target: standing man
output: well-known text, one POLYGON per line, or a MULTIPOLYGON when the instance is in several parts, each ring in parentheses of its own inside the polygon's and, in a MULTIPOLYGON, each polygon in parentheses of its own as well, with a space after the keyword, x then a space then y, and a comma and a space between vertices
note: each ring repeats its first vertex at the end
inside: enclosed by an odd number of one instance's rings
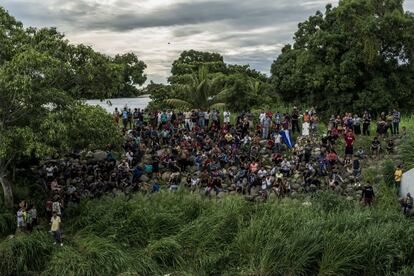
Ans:
POLYGON ((53 233, 55 241, 54 243, 55 245, 59 242, 60 246, 64 246, 63 245, 61 238, 61 219, 57 214, 56 212, 53 212, 53 215, 50 222, 51 226, 51 232, 53 233))
POLYGON ((401 183, 403 172, 401 166, 402 165, 398 165, 396 171, 395 169, 394 177, 395 185, 397 189, 397 194, 399 194, 401 183))
POLYGON ((184 114, 185 122, 185 126, 188 131, 192 130, 192 123, 191 118, 192 112, 188 110, 184 114))
POLYGON ((371 187, 370 182, 367 182, 367 184, 364 188, 362 192, 361 199, 363 202, 365 206, 371 206, 375 197, 374 191, 372 185, 371 187))
POLYGON ((347 133, 346 132, 344 139, 345 137, 345 158, 348 157, 350 157, 351 158, 353 154, 353 144, 355 140, 355 137, 353 133, 352 129, 349 129, 347 133))
POLYGON ((127 107, 125 107, 122 112, 122 118, 123 128, 125 129, 127 128, 128 120, 128 112, 127 107))
POLYGON ((370 134, 371 115, 367 112, 369 111, 365 111, 363 115, 362 122, 363 120, 363 135, 369 136, 370 134))
POLYGON ((298 107, 294 107, 291 117, 292 129, 292 134, 294 134, 296 130, 300 134, 299 122, 299 118, 300 114, 297 108, 298 107))
POLYGON ((393 122, 392 134, 395 135, 399 135, 399 129, 400 119, 401 115, 400 112, 395 109, 393 111, 393 117, 392 124, 393 122))
POLYGON ((113 117, 115 122, 118 127, 119 123, 120 114, 117 107, 116 107, 113 113, 113 117))
POLYGON ((223 114, 223 122, 226 124, 230 124, 230 119, 231 113, 228 111, 224 111, 223 114))
POLYGON ((269 137, 269 130, 272 122, 271 118, 268 118, 270 117, 266 115, 263 121, 262 132, 262 139, 268 139, 269 137))
POLYGON ((413 197, 409 194, 411 193, 407 193, 406 197, 403 199, 403 203, 404 213, 406 215, 410 215, 412 207, 413 207, 413 197))

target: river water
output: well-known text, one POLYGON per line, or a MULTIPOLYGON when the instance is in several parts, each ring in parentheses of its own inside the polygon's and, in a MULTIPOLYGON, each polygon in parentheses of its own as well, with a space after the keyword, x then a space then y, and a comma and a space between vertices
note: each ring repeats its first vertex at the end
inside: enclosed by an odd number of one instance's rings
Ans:
POLYGON ((142 109, 146 108, 151 100, 148 95, 144 95, 136 98, 118 98, 107 100, 87 100, 86 103, 90 105, 97 105, 102 107, 111 114, 113 112, 115 108, 118 108, 118 110, 122 110, 125 106, 132 109, 137 108, 142 109))

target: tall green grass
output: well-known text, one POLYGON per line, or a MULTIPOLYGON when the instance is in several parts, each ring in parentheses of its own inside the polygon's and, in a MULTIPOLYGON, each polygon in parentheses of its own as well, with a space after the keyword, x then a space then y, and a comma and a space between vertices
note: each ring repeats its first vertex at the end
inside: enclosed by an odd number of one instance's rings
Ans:
POLYGON ((322 193, 310 199, 310 205, 303 205, 301 201, 292 199, 274 200, 259 204, 247 201, 240 197, 231 197, 219 200, 209 200, 197 195, 184 192, 176 194, 161 193, 148 197, 137 195, 127 202, 126 197, 106 198, 85 203, 77 210, 70 211, 79 215, 66 222, 65 243, 63 247, 52 245, 52 237, 42 233, 23 235, 0 243, 1 260, 0 275, 21 275, 38 272, 43 275, 158 275, 171 273, 175 275, 385 275, 410 273, 414 259, 414 222, 405 218, 396 208, 384 205, 380 202, 395 191, 380 188, 379 203, 371 208, 361 206, 358 202, 346 200, 334 193, 322 193))

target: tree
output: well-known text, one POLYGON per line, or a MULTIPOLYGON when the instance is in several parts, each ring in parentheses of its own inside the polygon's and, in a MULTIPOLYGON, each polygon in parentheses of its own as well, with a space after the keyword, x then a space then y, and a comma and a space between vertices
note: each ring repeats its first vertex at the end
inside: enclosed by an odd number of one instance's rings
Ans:
POLYGON ((318 106, 320 110, 339 112, 348 110, 361 111, 368 107, 375 111, 380 111, 389 109, 396 105, 404 109, 410 108, 413 103, 412 97, 413 69, 414 35, 413 31, 414 19, 412 14, 403 12, 403 0, 342 0, 336 8, 328 5, 324 14, 318 12, 306 21, 299 24, 299 29, 295 34, 293 46, 287 45, 272 66, 271 71, 271 80, 273 88, 277 91, 285 101, 296 103, 300 102, 318 106))
POLYGON ((209 73, 225 73, 227 70, 226 65, 223 60, 223 58, 219 53, 204 52, 192 50, 188 50, 181 53, 180 57, 172 63, 171 75, 168 79, 171 84, 184 83, 187 81, 186 77, 195 73, 199 72, 201 67, 206 67, 209 73))
POLYGON ((223 101, 229 90, 223 86, 223 78, 220 76, 214 76, 209 73, 207 66, 201 66, 197 73, 190 74, 190 81, 186 84, 180 84, 173 86, 173 91, 175 98, 166 99, 165 102, 170 105, 178 108, 197 109, 206 110, 221 107, 225 105, 223 101))
POLYGON ((9 208, 13 206, 13 197, 12 182, 10 177, 12 169, 26 160, 39 159, 56 152, 64 154, 73 150, 92 149, 118 143, 116 128, 109 115, 98 109, 79 104, 78 99, 89 97, 103 98, 114 94, 120 86, 124 85, 123 66, 112 62, 110 58, 94 51, 90 47, 70 45, 55 29, 23 29, 22 25, 0 7, 0 53, 1 57, 0 62, 0 180, 3 191, 5 205, 9 208), (94 141, 89 141, 92 136, 94 141))
POLYGON ((41 123, 40 128, 40 133, 42 133, 45 145, 49 149, 45 152, 50 155, 75 151, 114 148, 118 147, 122 142, 122 137, 117 127, 113 122, 112 116, 102 108, 98 106, 91 106, 81 103, 76 103, 65 109, 48 113, 41 123))
POLYGON ((155 83, 151 80, 150 82, 144 90, 144 94, 149 94, 151 101, 149 104, 148 108, 152 110, 158 110, 163 109, 170 108, 173 106, 169 106, 165 101, 167 99, 173 97, 172 92, 171 86, 170 85, 160 84, 155 83))
POLYGON ((136 86, 140 86, 144 84, 147 79, 146 75, 143 73, 146 68, 146 64, 142 61, 139 60, 137 56, 133 53, 127 53, 123 55, 116 55, 114 59, 114 63, 122 65, 123 73, 123 85, 118 93, 118 96, 125 96, 123 97, 135 96, 138 94, 138 90, 136 86))

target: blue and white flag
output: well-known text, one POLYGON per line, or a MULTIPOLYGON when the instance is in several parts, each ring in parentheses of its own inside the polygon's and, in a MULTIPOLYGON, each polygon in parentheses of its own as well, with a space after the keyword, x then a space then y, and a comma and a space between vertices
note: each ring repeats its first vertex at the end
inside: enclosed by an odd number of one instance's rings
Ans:
POLYGON ((280 132, 280 136, 281 135, 284 142, 288 147, 290 149, 291 147, 292 149, 294 145, 293 140, 290 135, 290 134, 289 130, 281 130, 280 132))

